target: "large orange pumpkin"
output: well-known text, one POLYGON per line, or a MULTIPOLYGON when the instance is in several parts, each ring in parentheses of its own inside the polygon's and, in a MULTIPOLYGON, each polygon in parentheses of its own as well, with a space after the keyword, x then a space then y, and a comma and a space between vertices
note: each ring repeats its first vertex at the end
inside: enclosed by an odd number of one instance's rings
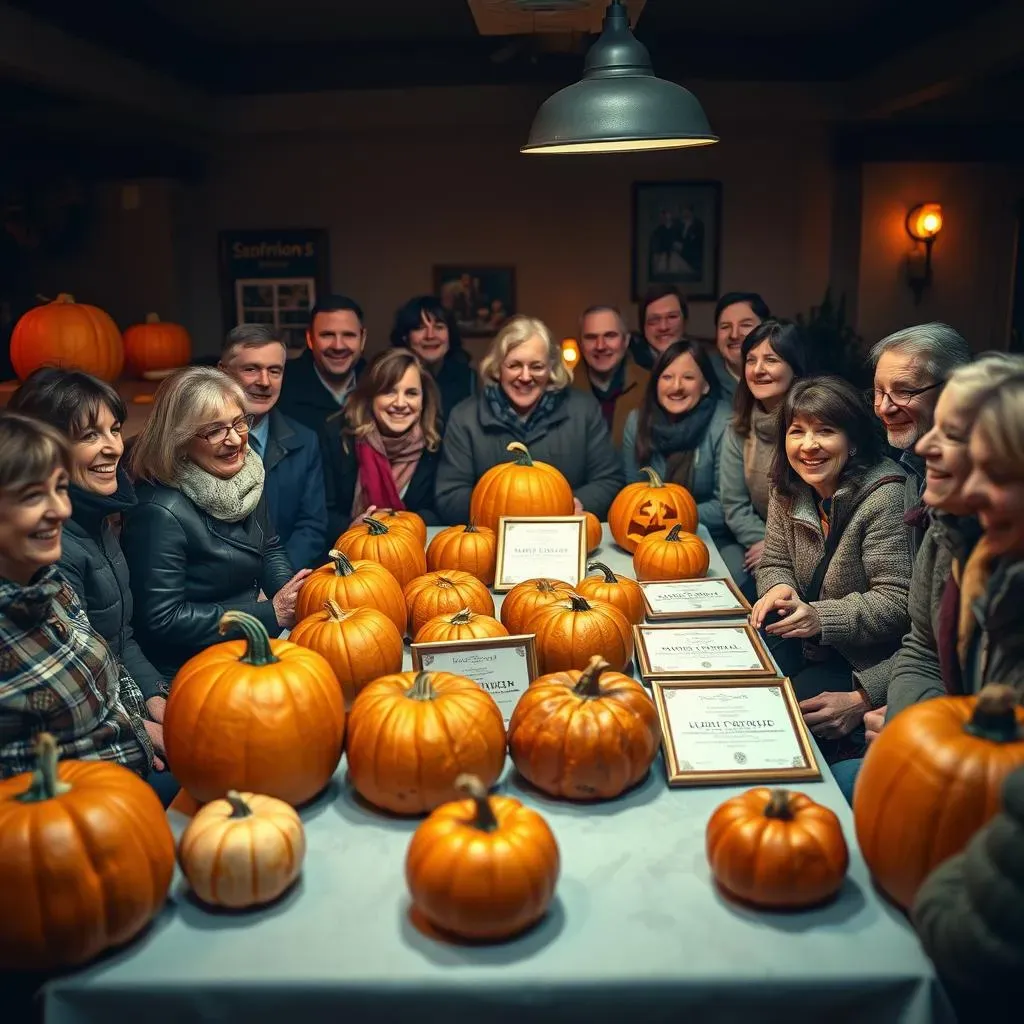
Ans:
POLYGON ((84 371, 109 382, 119 378, 124 364, 124 348, 121 334, 112 318, 104 311, 91 305, 76 303, 71 295, 62 293, 53 301, 27 311, 18 321, 11 335, 10 354, 12 365, 19 378, 24 379, 33 371, 43 366, 53 366, 84 371))
POLYGON ((296 806, 310 800, 327 785, 339 763, 346 724, 342 689, 324 656, 290 641, 269 638, 261 621, 246 613, 230 610, 220 618, 219 629, 222 634, 235 627, 245 638, 212 645, 187 661, 173 679, 165 712, 164 738, 169 767, 182 786, 201 804, 223 796, 230 789, 273 795, 296 806))
POLYGON ((590 512, 584 512, 587 536, 587 553, 591 554, 599 548, 603 537, 603 529, 600 521, 594 513, 590 512))
POLYGON ((421 547, 426 545, 427 531, 426 523, 420 515, 412 511, 404 509, 398 510, 387 508, 375 510, 371 516, 389 527, 408 528, 416 538, 421 547))
POLYGON ((442 614, 430 619, 420 627, 414 637, 415 643, 438 642, 457 642, 466 640, 508 636, 508 630, 496 619, 491 616, 475 613, 467 607, 454 614, 442 614))
POLYGON ((600 576, 589 575, 583 578, 576 588, 576 592, 589 600, 605 601, 619 608, 631 624, 640 624, 645 618, 645 608, 642 589, 636 581, 628 577, 613 573, 608 566, 600 562, 592 562, 587 565, 587 573, 600 572, 600 576))
POLYGON ((685 532, 678 524, 664 534, 654 534, 644 538, 638 545, 632 558, 636 580, 647 581, 673 580, 702 578, 706 575, 710 562, 709 549, 702 539, 695 534, 685 532))
POLYGON ((804 794, 759 786, 726 801, 713 812, 706 829, 706 850, 711 870, 719 886, 728 895, 757 906, 775 909, 793 909, 818 905, 835 897, 842 887, 849 863, 848 849, 839 820, 832 810, 818 804, 804 794))
POLYGON ((550 464, 533 461, 526 446, 519 442, 512 442, 507 445, 507 451, 515 453, 512 461, 494 466, 483 474, 474 487, 471 498, 470 519, 497 532, 500 516, 573 516, 575 507, 572 489, 562 473, 550 464))
POLYGON ((413 579, 426 573, 425 553, 422 545, 408 526, 391 528, 373 517, 364 517, 360 523, 354 525, 337 539, 335 546, 352 560, 363 559, 377 562, 390 572, 403 588, 413 579))
POLYGON ((126 368, 135 376, 141 376, 147 372, 169 370, 189 365, 191 358, 191 339, 186 329, 181 325, 161 321, 156 313, 147 313, 144 323, 128 326, 123 337, 126 368))
POLYGON ((549 603, 535 611, 526 624, 526 631, 534 633, 538 666, 541 673, 547 673, 586 668, 592 655, 600 655, 617 671, 624 671, 631 663, 634 647, 632 626, 621 611, 615 606, 603 601, 590 602, 573 592, 568 599, 549 603))
POLYGON ((528 621, 537 609, 551 602, 565 599, 575 592, 573 587, 566 582, 548 578, 539 578, 521 582, 512 588, 505 596, 500 609, 500 620, 512 634, 522 634, 529 631, 526 627, 528 621))
POLYGON ((57 743, 49 733, 41 733, 36 744, 37 770, 0 781, 0 970, 53 970, 85 963, 107 949, 126 943, 140 933, 164 905, 174 870, 175 842, 159 800, 151 787, 131 771, 113 762, 67 760, 58 764, 57 743))
POLYGON ((619 672, 609 671, 608 663, 595 654, 583 671, 556 672, 537 678, 519 699, 511 717, 508 732, 510 754, 519 772, 538 789, 555 796, 578 800, 613 799, 645 777, 661 743, 661 730, 656 706, 641 684, 619 672))
POLYGON ((613 501, 608 514, 608 522, 616 544, 632 554, 641 540, 650 534, 664 533, 676 525, 691 533, 697 530, 698 518, 696 502, 687 490, 679 484, 663 482, 659 475, 650 467, 642 467, 641 472, 647 475, 648 481, 628 484, 621 490, 613 501))
POLYGON ((456 569, 467 572, 476 577, 489 587, 494 583, 496 564, 496 533, 491 529, 470 524, 452 526, 440 531, 431 541, 426 553, 428 570, 456 569))
POLYGON ((288 635, 290 641, 320 654, 328 661, 342 689, 346 706, 350 707, 356 695, 368 683, 379 676, 400 671, 404 654, 403 635, 386 615, 375 608, 365 606, 344 610, 333 599, 327 598, 324 609, 300 620, 288 635))
POLYGON ((440 805, 416 830, 408 848, 405 868, 407 884, 415 907, 432 926, 469 939, 505 939, 525 930, 543 917, 554 895, 560 867, 559 849, 550 828, 540 814, 508 796, 488 796, 487 787, 477 778, 467 774, 456 779, 457 787, 471 797, 440 805))
POLYGON ((428 572, 414 579, 405 586, 404 595, 409 615, 409 634, 415 636, 427 621, 439 615, 452 614, 464 608, 468 608, 481 615, 493 616, 495 610, 492 596, 486 586, 478 578, 456 569, 434 572, 428 572))
POLYGON ((382 612, 394 623, 400 634, 404 634, 407 621, 407 610, 401 586, 393 575, 377 562, 366 559, 352 561, 342 552, 332 548, 329 554, 331 561, 313 572, 303 582, 296 601, 296 619, 300 620, 323 609, 326 599, 333 599, 341 608, 372 607, 382 612))
POLYGON ((355 790, 370 803, 399 814, 421 814, 457 796, 456 778, 465 771, 477 775, 490 787, 501 774, 507 749, 503 715, 492 697, 471 679, 446 672, 405 672, 382 677, 361 690, 352 707, 346 748, 349 776, 355 790))
POLYGON ((922 882, 939 864, 963 849, 974 834, 1000 810, 1003 782, 1011 772, 1024 763, 1024 707, 1015 707, 1016 695, 1011 687, 990 683, 975 697, 939 697, 909 706, 889 721, 869 748, 856 781, 853 803, 857 837, 864 857, 879 887, 901 906, 909 909, 922 882))

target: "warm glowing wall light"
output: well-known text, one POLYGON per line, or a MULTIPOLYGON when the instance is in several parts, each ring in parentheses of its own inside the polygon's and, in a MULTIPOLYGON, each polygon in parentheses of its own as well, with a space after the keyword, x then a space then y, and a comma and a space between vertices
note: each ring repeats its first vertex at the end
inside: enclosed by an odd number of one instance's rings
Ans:
POLYGON ((943 225, 942 206, 937 203, 925 203, 913 207, 908 213, 906 219, 906 228, 908 235, 916 242, 914 251, 907 256, 907 279, 915 297, 915 303, 920 301, 923 291, 932 281, 932 246, 943 225), (923 253, 918 246, 923 245, 923 253))
POLYGON ((934 238, 941 231, 943 224, 942 206, 937 203, 927 203, 913 207, 908 214, 906 222, 908 234, 916 241, 926 242, 934 238))
POLYGON ((571 369, 576 366, 580 358, 580 352, 578 343, 575 338, 564 338, 561 344, 562 358, 566 365, 571 369))

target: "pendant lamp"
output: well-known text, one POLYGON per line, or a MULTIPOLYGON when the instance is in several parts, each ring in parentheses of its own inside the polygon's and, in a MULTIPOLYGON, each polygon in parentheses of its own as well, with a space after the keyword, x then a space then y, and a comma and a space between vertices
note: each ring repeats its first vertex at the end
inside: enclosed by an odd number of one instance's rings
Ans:
POLYGON ((718 141, 697 98, 682 86, 656 77, 647 48, 635 38, 630 29, 627 8, 618 0, 612 0, 606 11, 600 37, 587 53, 583 79, 548 98, 536 115, 523 153, 571 154, 671 149, 708 145, 718 141))

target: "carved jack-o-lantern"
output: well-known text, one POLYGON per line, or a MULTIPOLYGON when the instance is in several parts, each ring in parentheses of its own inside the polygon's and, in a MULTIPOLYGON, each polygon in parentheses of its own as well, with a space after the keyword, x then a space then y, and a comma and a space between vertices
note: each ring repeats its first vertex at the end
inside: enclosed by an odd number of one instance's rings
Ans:
POLYGON ((612 504, 608 516, 609 527, 617 544, 632 554, 641 540, 648 535, 666 532, 678 524, 685 532, 696 532, 698 521, 696 503, 688 491, 681 485, 663 482, 657 473, 648 466, 640 470, 649 477, 647 481, 629 484, 619 492, 612 504))

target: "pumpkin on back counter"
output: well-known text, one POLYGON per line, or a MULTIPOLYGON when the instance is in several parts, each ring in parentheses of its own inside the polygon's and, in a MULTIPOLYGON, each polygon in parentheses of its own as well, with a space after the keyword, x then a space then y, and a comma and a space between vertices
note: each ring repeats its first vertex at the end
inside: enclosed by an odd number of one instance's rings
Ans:
POLYGON ((186 329, 179 324, 161 321, 157 313, 147 313, 144 322, 128 326, 123 336, 125 363, 128 372, 137 377, 173 370, 188 365, 191 359, 191 339, 186 329))

